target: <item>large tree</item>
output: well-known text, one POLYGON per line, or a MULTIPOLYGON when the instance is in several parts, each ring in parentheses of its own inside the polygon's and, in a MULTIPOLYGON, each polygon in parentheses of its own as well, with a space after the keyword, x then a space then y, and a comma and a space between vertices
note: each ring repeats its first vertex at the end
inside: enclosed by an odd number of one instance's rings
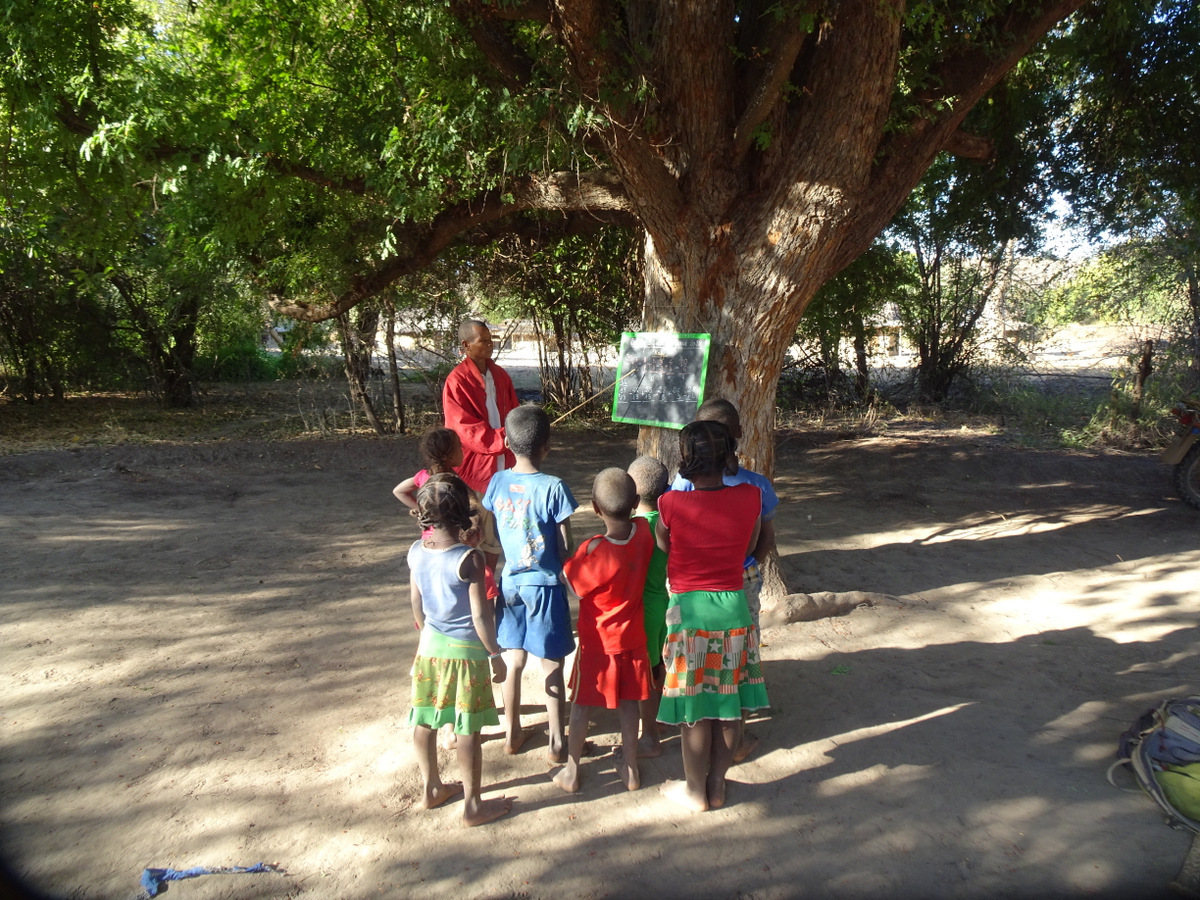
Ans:
MULTIPOLYGON (((9 14, 4 82, 10 98, 54 116, 81 141, 86 154, 169 165, 177 189, 196 165, 222 170, 230 205, 221 226, 253 261, 281 313, 313 321, 334 318, 434 259, 455 241, 489 239, 503 232, 568 232, 609 222, 631 224, 644 232, 644 328, 712 334, 710 390, 736 402, 743 413, 746 465, 770 475, 774 469, 774 396, 787 345, 816 290, 871 245, 940 152, 986 160, 993 154, 989 135, 964 133, 966 115, 1032 47, 1085 0, 746 0, 451 0, 435 3, 245 0, 148 7, 161 21, 139 26, 134 7, 64 0, 26 1, 27 16, 9 14), (103 74, 114 53, 126 62, 119 78, 103 74)), ((646 429, 641 448, 673 456, 673 435, 646 429)))
POLYGON ((963 0, 907 4, 893 0, 822 2, 670 2, 666 0, 452 0, 445 4, 277 4, 269 0, 237 0, 177 8, 154 28, 128 29, 117 49, 144 62, 140 74, 111 78, 87 73, 130 9, 59 1, 82 15, 78 41, 32 36, 40 23, 14 19, 15 59, 27 68, 10 82, 40 100, 95 153, 117 157, 136 145, 142 158, 196 166, 233 160, 228 190, 248 244, 255 229, 264 272, 288 289, 276 300, 281 311, 306 320, 333 318, 435 257, 454 240, 529 227, 530 210, 580 213, 568 226, 612 213, 645 231, 645 328, 711 332, 715 347, 710 385, 742 407, 749 465, 771 472, 773 395, 787 344, 816 289, 871 245, 940 152, 989 158, 989 136, 964 134, 960 127, 973 106, 1052 28, 1084 0, 963 0), (304 251, 320 241, 343 270, 303 296, 270 261, 311 261, 304 251), (130 51, 133 33, 161 52, 130 51))

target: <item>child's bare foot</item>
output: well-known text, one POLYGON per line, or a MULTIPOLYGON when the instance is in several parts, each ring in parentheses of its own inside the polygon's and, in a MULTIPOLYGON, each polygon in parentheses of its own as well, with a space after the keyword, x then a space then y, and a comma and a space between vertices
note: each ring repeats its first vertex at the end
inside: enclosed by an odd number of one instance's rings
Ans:
POLYGON ((577 767, 569 763, 552 776, 553 782, 567 793, 577 793, 580 789, 580 777, 577 767))
POLYGON ((556 765, 560 765, 568 762, 568 750, 565 739, 559 737, 556 743, 555 738, 551 736, 549 745, 546 751, 546 757, 549 763, 556 765))
POLYGON ((516 734, 506 739, 504 747, 504 752, 511 755, 518 753, 530 736, 530 731, 522 729, 516 732, 516 734))
POLYGON ((641 737, 638 742, 638 754, 639 758, 656 758, 662 755, 663 749, 660 741, 656 738, 652 739, 647 737, 641 737))
POLYGON ((710 778, 706 785, 707 798, 709 809, 718 809, 724 807, 726 800, 726 779, 721 779, 718 783, 710 778))
POLYGON ((689 810, 696 812, 707 811, 709 807, 707 796, 693 794, 688 788, 687 782, 681 781, 668 781, 662 785, 661 792, 666 798, 689 810))
POLYGON ((451 750, 457 748, 457 736, 452 727, 448 726, 440 730, 438 743, 439 747, 447 750, 451 750))
POLYGON ((463 793, 463 785, 459 782, 444 782, 436 787, 426 789, 421 804, 425 810, 432 809, 444 803, 453 797, 463 793))
POLYGON ((512 809, 512 798, 503 797, 484 801, 477 801, 464 808, 463 825, 469 827, 478 826, 495 820, 508 814, 512 809))
POLYGON ((754 752, 759 743, 759 738, 751 733, 744 731, 741 738, 739 745, 734 752, 732 759, 735 764, 741 762, 754 752))
POLYGON ((639 790, 640 786, 640 773, 636 763, 636 758, 631 764, 622 753, 618 756, 616 768, 618 776, 629 791, 639 790))

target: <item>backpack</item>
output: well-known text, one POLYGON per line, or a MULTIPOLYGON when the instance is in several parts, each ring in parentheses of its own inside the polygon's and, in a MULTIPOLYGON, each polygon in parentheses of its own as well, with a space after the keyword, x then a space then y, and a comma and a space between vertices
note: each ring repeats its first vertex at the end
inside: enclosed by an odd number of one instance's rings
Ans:
POLYGON ((1164 700, 1159 706, 1146 711, 1120 737, 1117 754, 1118 760, 1108 769, 1108 780, 1115 785, 1112 776, 1116 768, 1123 766, 1130 769, 1138 786, 1154 800, 1167 815, 1167 822, 1172 828, 1186 829, 1200 835, 1200 696, 1164 700))

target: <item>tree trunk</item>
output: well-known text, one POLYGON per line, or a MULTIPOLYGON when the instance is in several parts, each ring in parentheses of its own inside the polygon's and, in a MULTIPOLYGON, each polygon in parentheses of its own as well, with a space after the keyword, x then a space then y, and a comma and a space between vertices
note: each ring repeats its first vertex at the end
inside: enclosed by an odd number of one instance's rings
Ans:
POLYGON ((170 346, 162 351, 162 371, 164 402, 174 408, 189 408, 194 402, 196 338, 201 302, 199 295, 186 294, 169 316, 169 338, 170 346))
POLYGON ((395 346, 395 304, 389 299, 386 309, 386 337, 389 372, 393 391, 392 405, 396 431, 401 434, 407 433, 406 422, 406 411, 403 399, 399 369, 395 346))
MULTIPOLYGON (((677 249, 685 264, 670 267, 685 274, 683 279, 669 274, 651 239, 646 240, 646 297, 643 330, 710 334, 711 340, 704 398, 724 398, 738 408, 744 433, 738 449, 742 465, 773 480, 775 470, 775 396, 785 357, 800 317, 822 279, 804 283, 778 282, 779 271, 768 265, 735 264, 735 259, 763 258, 771 237, 769 228, 756 232, 768 236, 757 243, 751 236, 740 249, 734 240, 708 241, 698 228, 680 228, 681 232, 696 236, 695 242, 677 249)), ((639 432, 638 453, 659 457, 672 473, 678 469, 679 456, 677 431, 644 426, 639 432)), ((767 603, 787 593, 776 558, 764 562, 763 599, 767 603)), ((822 244, 816 241, 808 246, 813 270, 822 266, 822 244)))
POLYGON ((359 406, 377 434, 384 435, 388 433, 378 416, 370 396, 368 388, 373 343, 378 326, 379 312, 368 308, 360 308, 358 323, 351 324, 349 314, 343 314, 337 318, 343 351, 344 369, 351 393, 352 402, 359 406))
POLYGON ((1143 343, 1143 349, 1136 374, 1133 392, 1133 400, 1129 415, 1130 423, 1136 423, 1141 415, 1144 396, 1145 384, 1152 372, 1152 361, 1154 349, 1154 340, 1146 339, 1143 343))
POLYGON ((862 315, 857 308, 851 310, 851 323, 856 370, 855 387, 857 396, 860 401, 867 401, 871 395, 870 376, 867 348, 867 329, 862 315))

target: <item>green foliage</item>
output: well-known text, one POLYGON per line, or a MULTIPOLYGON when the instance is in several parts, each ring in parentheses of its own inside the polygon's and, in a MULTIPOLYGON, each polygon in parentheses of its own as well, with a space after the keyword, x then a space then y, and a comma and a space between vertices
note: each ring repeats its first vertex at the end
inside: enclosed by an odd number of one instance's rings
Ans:
POLYGON ((1169 0, 1144 0, 1134 3, 1094 5, 1083 9, 1074 27, 1060 34, 1052 45, 1064 64, 1060 74, 1074 102, 1062 142, 1062 160, 1066 167, 1072 206, 1094 232, 1155 230, 1166 214, 1175 221, 1195 223, 1200 217, 1200 184, 1194 174, 1200 170, 1200 96, 1195 89, 1195 75, 1200 69, 1200 6, 1169 0))
POLYGON ((1164 323, 1179 320, 1186 309, 1186 299, 1171 261, 1143 246, 1126 243, 1090 259, 1081 265, 1066 283, 1051 288, 1027 305, 1025 313, 1027 320, 1034 324, 1053 326, 1074 323, 1164 323))
POLYGON ((868 359, 874 324, 880 320, 886 304, 898 302, 905 294, 915 290, 917 283, 911 257, 878 240, 870 249, 819 290, 799 325, 796 339, 803 353, 810 348, 824 376, 826 391, 837 390, 846 360, 843 349, 848 342, 853 354, 852 367, 857 371, 856 392, 860 399, 865 399, 869 391, 868 359))
POLYGON ((641 283, 637 242, 632 234, 618 230, 606 230, 595 236, 579 236, 533 244, 518 240, 502 242, 495 247, 478 285, 488 295, 487 309, 498 317, 530 320, 544 341, 540 362, 545 403, 564 411, 589 397, 594 391, 591 367, 602 350, 615 347, 622 333, 637 319, 641 283))
POLYGON ((210 351, 199 354, 195 362, 194 371, 198 380, 219 382, 262 381, 274 380, 278 375, 281 357, 267 353, 253 337, 244 337, 219 345, 210 351))
POLYGON ((1166 353, 1156 357, 1154 374, 1147 380, 1139 395, 1136 375, 1138 358, 1136 354, 1129 355, 1123 366, 1115 373, 1108 398, 1097 406, 1088 421, 1079 429, 1063 431, 1063 439, 1068 445, 1113 447, 1129 449, 1162 446, 1176 433, 1177 423, 1170 415, 1170 410, 1180 399, 1191 394, 1196 388, 1196 372, 1191 368, 1188 351, 1177 344, 1166 346, 1166 353))

